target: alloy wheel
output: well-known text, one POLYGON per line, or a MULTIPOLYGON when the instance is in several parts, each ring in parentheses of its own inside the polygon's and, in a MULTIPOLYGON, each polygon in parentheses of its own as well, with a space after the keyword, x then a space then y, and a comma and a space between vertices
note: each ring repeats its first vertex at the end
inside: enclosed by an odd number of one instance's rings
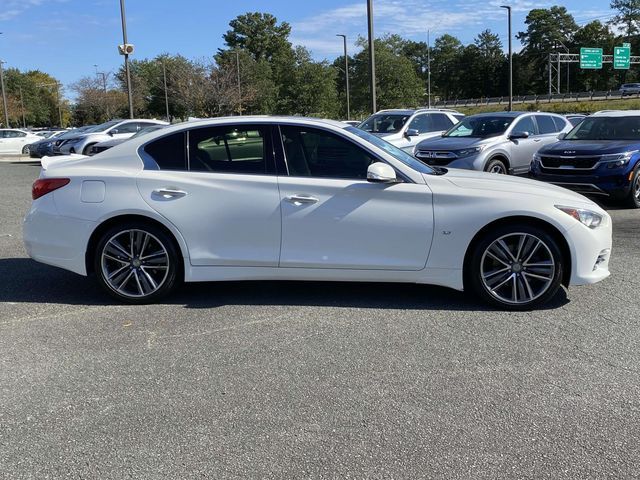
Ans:
POLYGON ((121 231, 114 235, 105 243, 101 253, 101 267, 105 283, 118 294, 128 297, 137 298, 147 297, 160 289, 166 281, 169 270, 169 255, 166 248, 158 238, 150 233, 139 229, 130 229, 121 231))
POLYGON ((636 203, 640 203, 640 173, 635 174, 635 178, 633 186, 633 195, 636 201, 636 203))
POLYGON ((536 236, 529 233, 510 233, 495 240, 486 248, 482 256, 480 273, 483 286, 491 295, 501 302, 514 305, 521 305, 529 303, 542 296, 552 285, 556 271, 556 265, 553 254, 547 244, 536 236))
POLYGON ((504 168, 500 163, 496 163, 489 169, 489 173, 504 174, 506 173, 504 168))

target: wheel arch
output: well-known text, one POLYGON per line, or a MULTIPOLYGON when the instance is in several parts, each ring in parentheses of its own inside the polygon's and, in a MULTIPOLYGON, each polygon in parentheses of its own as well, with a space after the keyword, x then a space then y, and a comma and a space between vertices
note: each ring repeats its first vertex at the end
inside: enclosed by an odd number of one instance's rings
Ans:
POLYGON ((487 165, 487 164, 493 160, 499 160, 503 162, 507 170, 507 172, 509 172, 511 168, 511 164, 508 158, 504 153, 499 152, 494 154, 493 154, 487 158, 483 165, 483 172, 487 165))
POLYGON ((185 267, 185 263, 188 256, 186 245, 181 237, 169 227, 157 219, 145 215, 134 213, 123 213, 104 219, 94 230, 90 235, 85 253, 85 265, 87 274, 93 273, 94 258, 97 245, 103 233, 117 224, 124 222, 137 222, 148 225, 152 225, 164 231, 169 237, 173 241, 176 251, 180 253, 179 259, 182 264, 180 273, 184 275, 185 267))
POLYGON ((559 229, 551 223, 542 219, 535 217, 523 215, 517 215, 501 218, 493 221, 487 224, 476 233, 467 247, 465 254, 463 265, 463 282, 467 291, 467 282, 468 270, 472 253, 476 245, 486 233, 495 228, 520 223, 535 226, 542 229, 552 236, 557 243, 561 251, 564 260, 562 276, 562 285, 568 287, 570 282, 572 267, 572 261, 571 250, 566 239, 559 229))

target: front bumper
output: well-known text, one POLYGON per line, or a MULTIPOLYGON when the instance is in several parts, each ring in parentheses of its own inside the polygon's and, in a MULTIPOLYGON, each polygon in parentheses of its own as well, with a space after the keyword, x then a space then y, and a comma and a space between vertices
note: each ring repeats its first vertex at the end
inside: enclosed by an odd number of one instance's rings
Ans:
POLYGON ((605 224, 595 229, 591 229, 576 221, 576 225, 567 232, 566 236, 571 253, 572 263, 570 285, 583 285, 596 283, 608 277, 610 273, 608 268, 612 245, 612 229, 611 218, 607 215, 605 224))
POLYGON ((608 169, 605 165, 598 168, 587 173, 581 173, 580 171, 564 170, 560 172, 551 173, 542 169, 539 163, 535 162, 531 165, 530 174, 534 179, 558 185, 584 195, 603 198, 610 197, 616 199, 622 199, 628 197, 632 183, 630 179, 630 173, 634 170, 619 168, 621 169, 608 169))

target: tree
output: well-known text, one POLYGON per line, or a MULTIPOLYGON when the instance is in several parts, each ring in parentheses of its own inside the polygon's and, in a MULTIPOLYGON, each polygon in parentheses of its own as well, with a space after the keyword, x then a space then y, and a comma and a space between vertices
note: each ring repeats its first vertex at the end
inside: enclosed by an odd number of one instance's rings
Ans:
MULTIPOLYGON (((578 30, 574 35, 572 47, 575 51, 584 46, 591 46, 603 48, 605 52, 612 52, 615 44, 615 36, 608 26, 596 20, 585 25, 578 30)), ((573 76, 576 80, 579 89, 583 91, 600 90, 608 90, 615 87, 616 81, 612 64, 603 64, 603 68, 599 70, 576 69, 576 73, 573 76)))
POLYGON ((268 13, 253 12, 238 16, 228 24, 232 28, 223 35, 226 45, 231 49, 239 49, 248 51, 256 61, 264 60, 271 61, 276 57, 291 50, 291 44, 288 39, 291 29, 290 25, 285 22, 278 24, 277 18, 268 13))
POLYGON ((564 51, 561 46, 571 44, 573 36, 579 28, 572 15, 568 13, 566 7, 554 6, 548 9, 534 9, 530 11, 525 20, 528 29, 524 32, 519 32, 516 36, 523 45, 522 57, 529 62, 532 73, 531 83, 533 92, 544 92, 547 87, 547 56, 552 52, 564 51))
POLYGON ((610 21, 610 24, 617 25, 624 25, 627 39, 629 40, 631 36, 639 32, 640 14, 640 0, 611 0, 610 5, 610 9, 617 10, 618 14, 610 21))
POLYGON ((435 90, 441 97, 449 99, 458 97, 461 93, 460 82, 460 75, 462 71, 460 62, 462 53, 462 44, 457 38, 447 34, 445 34, 435 40, 432 57, 431 68, 432 66, 432 79, 435 90))
MULTIPOLYGON (((475 81, 482 87, 482 95, 487 96, 501 95, 506 87, 505 79, 507 70, 508 59, 503 52, 503 46, 498 36, 487 29, 480 33, 474 40, 474 45, 477 49, 477 58, 473 69, 468 70, 473 72, 477 78, 479 73, 481 78, 481 82, 475 81)), ((465 81, 462 86, 472 85, 465 81)))

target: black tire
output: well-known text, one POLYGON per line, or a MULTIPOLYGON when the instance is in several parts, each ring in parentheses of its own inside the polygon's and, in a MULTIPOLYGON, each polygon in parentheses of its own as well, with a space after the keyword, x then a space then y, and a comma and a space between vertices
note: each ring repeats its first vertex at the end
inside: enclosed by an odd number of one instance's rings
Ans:
POLYGON ((92 148, 95 144, 95 143, 91 144, 90 144, 85 147, 82 152, 83 155, 88 156, 90 155, 90 152, 92 148))
POLYGON ((640 207, 640 163, 635 168, 632 178, 630 191, 627 197, 624 202, 627 207, 636 209, 640 207))
POLYGON ((94 255, 93 264, 98 283, 111 296, 122 302, 133 304, 143 304, 152 303, 169 294, 179 285, 182 279, 182 260, 174 241, 164 230, 154 225, 141 222, 124 222, 105 231, 98 240, 94 255), (151 254, 163 250, 167 254, 159 256, 151 254), (148 235, 148 240, 144 244, 143 235, 148 235), (140 249, 142 253, 136 253, 132 256, 129 252, 135 252, 140 249), (121 273, 113 275, 118 269, 123 269, 121 273), (115 288, 122 282, 121 288, 115 288), (113 240, 117 242, 118 246, 114 245, 113 240), (144 257, 155 257, 149 260, 144 257), (129 274, 129 280, 124 279, 129 274), (133 242, 126 240, 133 238, 133 242))
POLYGON ((554 297, 561 286, 564 262, 562 253, 555 238, 543 229, 523 224, 504 225, 490 230, 473 245, 465 269, 465 290, 471 290, 484 302, 502 309, 520 311, 529 310, 544 304, 554 297), (495 247, 500 247, 499 240, 509 247, 513 247, 517 261, 510 264, 511 260, 507 255, 500 257, 506 261, 494 258, 495 247), (520 235, 525 237, 521 249, 519 241, 520 235), (516 301, 509 293, 516 289, 516 301), (552 265, 547 265, 547 258, 554 260, 552 265), (505 272, 494 275, 501 269, 505 269, 505 272), (542 243, 538 246, 534 241, 538 241, 542 243), (543 275, 547 280, 539 280, 543 275), (506 283, 501 283, 506 279, 506 283))
POLYGON ((497 159, 492 159, 488 161, 485 167, 484 171, 486 172, 500 174, 508 174, 508 170, 505 164, 502 160, 495 158, 497 159))
POLYGON ((31 149, 30 150, 30 145, 25 145, 22 150, 22 154, 25 155, 30 155, 31 149))

